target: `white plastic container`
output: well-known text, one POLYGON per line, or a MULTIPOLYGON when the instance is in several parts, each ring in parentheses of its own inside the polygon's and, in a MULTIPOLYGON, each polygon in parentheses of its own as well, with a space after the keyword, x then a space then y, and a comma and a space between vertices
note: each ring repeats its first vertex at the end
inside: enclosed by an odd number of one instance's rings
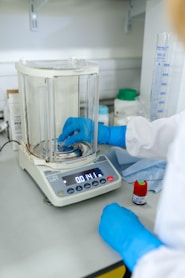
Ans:
POLYGON ((121 89, 119 90, 116 98, 114 101, 114 125, 123 125, 127 124, 129 119, 134 116, 139 115, 139 102, 137 99, 137 91, 133 89, 125 88, 126 89, 121 89))
POLYGON ((99 105, 98 114, 98 122, 103 123, 103 124, 108 126, 109 124, 109 110, 108 106, 104 105, 99 105))

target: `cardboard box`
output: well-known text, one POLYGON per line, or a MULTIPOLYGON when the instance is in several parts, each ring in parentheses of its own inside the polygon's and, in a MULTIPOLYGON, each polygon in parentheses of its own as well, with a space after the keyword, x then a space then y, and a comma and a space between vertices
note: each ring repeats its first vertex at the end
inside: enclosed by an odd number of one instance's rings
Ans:
MULTIPOLYGON (((15 140, 19 142, 20 142, 21 138, 22 138, 21 123, 20 103, 19 96, 19 91, 17 90, 7 90, 7 98, 8 108, 8 112, 9 128, 10 140, 15 140)), ((14 150, 18 150, 18 144, 14 142, 12 142, 13 151, 14 150)))

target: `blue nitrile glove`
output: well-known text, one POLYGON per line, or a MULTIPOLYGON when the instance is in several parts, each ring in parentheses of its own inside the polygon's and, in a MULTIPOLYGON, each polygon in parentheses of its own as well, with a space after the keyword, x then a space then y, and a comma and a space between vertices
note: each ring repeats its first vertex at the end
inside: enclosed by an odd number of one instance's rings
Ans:
POLYGON ((106 144, 115 146, 126 147, 126 140, 125 136, 126 132, 126 126, 106 126, 101 123, 99 123, 98 126, 98 143, 101 144, 106 144))
POLYGON ((133 272, 135 266, 140 258, 147 253, 163 245, 164 245, 161 241, 142 225, 137 216, 131 211, 127 209, 122 207, 116 203, 105 206, 102 214, 99 226, 99 232, 102 238, 115 250, 119 253, 127 267, 133 272))
MULTIPOLYGON (((62 134, 58 137, 58 142, 64 142, 65 140, 65 146, 70 146, 78 142, 83 142, 83 141, 92 143, 93 137, 93 131, 94 125, 93 121, 87 118, 83 118, 79 117, 80 118, 69 117, 71 118, 68 118, 64 125, 62 134)), ((116 146, 125 147, 125 138, 126 126, 114 127, 105 126, 101 123, 99 123, 98 126, 98 143, 101 144, 107 144, 116 146)))
POLYGON ((93 131, 94 125, 93 121, 87 118, 83 118, 79 117, 77 118, 71 117, 67 119, 63 127, 63 131, 62 132, 58 138, 58 142, 64 142, 65 140, 65 146, 70 146, 78 142, 87 142, 91 143, 93 139, 93 131))

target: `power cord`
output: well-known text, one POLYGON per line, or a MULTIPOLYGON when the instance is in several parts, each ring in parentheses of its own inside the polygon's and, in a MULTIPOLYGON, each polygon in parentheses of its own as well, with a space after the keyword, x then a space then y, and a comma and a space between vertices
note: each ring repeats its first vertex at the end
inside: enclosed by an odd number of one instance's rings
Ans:
POLYGON ((3 130, 0 128, 0 133, 1 131, 5 131, 6 130, 7 131, 7 135, 8 141, 5 142, 0 148, 0 153, 4 147, 9 143, 15 142, 16 143, 20 145, 20 142, 16 140, 12 140, 10 139, 9 130, 9 123, 8 122, 4 122, 3 125, 3 130))
POLYGON ((16 140, 10 140, 6 142, 0 147, 0 153, 4 147, 9 143, 14 142, 20 145, 20 144, 21 143, 16 140))

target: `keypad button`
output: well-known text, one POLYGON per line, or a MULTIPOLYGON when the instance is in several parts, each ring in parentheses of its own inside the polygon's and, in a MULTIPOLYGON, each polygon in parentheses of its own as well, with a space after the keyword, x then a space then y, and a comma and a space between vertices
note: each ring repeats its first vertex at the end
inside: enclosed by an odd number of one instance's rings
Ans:
POLYGON ((72 188, 68 188, 67 191, 68 194, 73 194, 75 190, 72 188))
POLYGON ((108 176, 107 179, 107 181, 111 182, 114 181, 114 177, 112 176, 108 176))
POLYGON ((93 187, 94 186, 98 186, 99 182, 95 180, 95 181, 92 182, 93 187))
POLYGON ((106 182, 106 179, 100 179, 100 183, 103 184, 107 183, 106 182))
POLYGON ((91 186, 91 184, 89 183, 85 183, 84 186, 85 189, 89 189, 91 186))
POLYGON ((79 186, 76 186, 76 190, 78 191, 82 191, 83 187, 81 185, 77 185, 79 186))

